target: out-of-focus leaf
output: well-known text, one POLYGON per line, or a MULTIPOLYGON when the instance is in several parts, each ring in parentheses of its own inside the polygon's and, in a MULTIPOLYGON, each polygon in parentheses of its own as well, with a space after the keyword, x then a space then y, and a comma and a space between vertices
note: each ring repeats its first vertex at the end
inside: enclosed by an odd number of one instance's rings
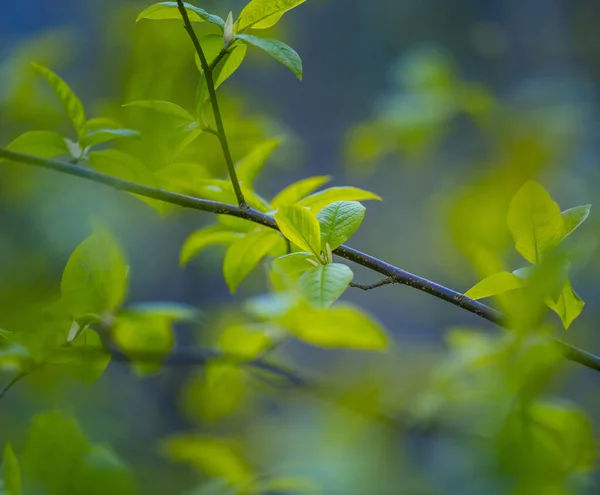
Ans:
POLYGON ((71 494, 102 495, 110 494, 129 495, 135 495, 137 491, 133 477, 126 465, 111 451, 105 447, 97 446, 93 446, 90 451, 84 455, 77 467, 77 471, 73 474, 71 494))
POLYGON ((241 34, 236 37, 246 42, 263 50, 292 71, 300 81, 302 78, 303 70, 302 61, 298 53, 285 43, 275 39, 266 38, 243 34, 241 34))
POLYGON ((557 299, 555 300, 549 299, 547 302, 548 307, 560 317, 564 328, 568 329, 572 322, 579 316, 583 309, 585 303, 573 289, 569 280, 566 280, 562 289, 557 299))
POLYGON ((565 231, 565 223, 558 206, 552 199, 547 191, 539 184, 530 180, 516 193, 511 202, 507 218, 507 222, 513 236, 516 250, 528 261, 535 264, 540 262, 544 253, 553 248, 559 243, 565 231))
POLYGON ((192 122, 194 121, 194 117, 186 110, 177 104, 168 101, 152 100, 139 100, 141 101, 136 101, 123 105, 125 107, 137 107, 149 109, 160 113, 192 122))
POLYGON ((318 308, 327 308, 342 295, 352 280, 354 275, 352 271, 348 266, 338 263, 332 263, 325 265, 320 265, 309 270, 303 273, 298 280, 296 285, 299 291, 304 297, 308 301, 314 306, 318 308))
POLYGON ((287 477, 278 477, 265 481, 261 487, 261 492, 272 493, 284 493, 288 495, 319 495, 323 493, 315 481, 305 477, 287 477))
POLYGON ((475 300, 485 298, 520 288, 524 286, 524 280, 515 274, 507 272, 499 272, 488 277, 479 282, 465 293, 465 296, 475 300))
POLYGON ((220 348, 226 355, 235 357, 244 360, 251 360, 257 358, 272 346, 274 338, 278 334, 277 330, 273 325, 265 324, 247 324, 245 325, 232 325, 225 328, 219 335, 218 344, 220 348))
POLYGON ((160 169, 154 173, 161 187, 177 192, 185 192, 194 181, 207 179, 211 176, 208 171, 204 166, 191 162, 176 162, 160 169))
POLYGON ((80 138, 86 122, 86 118, 84 108, 80 100, 71 89, 65 81, 51 70, 39 64, 32 63, 33 67, 44 77, 58 98, 65 109, 73 125, 78 137, 80 138))
POLYGON ((261 229, 250 233, 236 240, 231 244, 226 253, 223 265, 223 271, 225 279, 231 292, 235 292, 239 284, 256 266, 280 240, 280 237, 277 232, 270 229, 261 229))
POLYGON ((274 259, 271 265, 271 280, 277 289, 292 288, 300 276, 307 271, 315 268, 315 264, 320 263, 313 254, 306 252, 295 252, 274 259))
MULTIPOLYGON (((138 15, 136 22, 138 22, 142 19, 160 20, 173 19, 181 19, 181 15, 176 1, 165 1, 153 5, 147 8, 138 15)), ((218 26, 223 30, 225 22, 221 17, 211 14, 204 10, 185 2, 183 2, 191 22, 209 22, 218 26)))
MULTIPOLYGON (((29 131, 19 136, 7 145, 7 149, 17 152, 29 154, 45 158, 50 158, 69 153, 69 151, 64 138, 57 133, 50 131, 29 131)), ((6 159, 0 158, 0 162, 6 159)))
POLYGON ((378 322, 357 308, 347 305, 339 305, 333 308, 323 309, 310 309, 301 307, 289 313, 285 319, 287 328, 298 338, 313 345, 330 348, 346 348, 368 350, 382 350, 388 347, 388 337, 378 322))
POLYGON ((331 180, 331 176, 316 176, 304 179, 292 184, 281 191, 275 196, 271 202, 271 203, 275 209, 282 205, 287 205, 296 203, 319 187, 331 180))
POLYGON ((162 442, 162 450, 166 456, 173 460, 186 463, 205 473, 209 476, 217 478, 225 478, 233 485, 243 484, 252 479, 253 475, 251 468, 241 454, 238 447, 233 443, 222 438, 210 437, 188 434, 182 434, 168 438, 162 442))
POLYGON ((300 248, 301 250, 313 253, 320 260, 321 244, 321 235, 319 222, 315 214, 302 206, 292 205, 281 205, 275 214, 275 219, 279 228, 285 237, 300 248))
POLYGON ((66 365, 67 371, 72 378, 86 384, 92 384, 101 377, 111 360, 110 354, 106 352, 102 352, 103 346, 100 338, 96 332, 88 328, 83 330, 70 344, 70 347, 64 355, 59 354, 54 358, 48 359, 52 362, 57 362, 66 365))
POLYGON ((353 187, 333 187, 315 193, 308 196, 299 201, 298 204, 305 207, 310 208, 313 213, 317 213, 326 206, 337 201, 350 201, 375 200, 381 200, 381 197, 371 192, 353 187))
POLYGON ((187 304, 168 301, 155 301, 149 302, 139 303, 127 306, 121 313, 123 315, 141 315, 163 317, 168 319, 172 322, 196 322, 200 320, 202 313, 198 308, 187 304))
POLYGON ((281 139, 269 139, 260 143, 256 146, 235 165, 236 171, 239 181, 247 185, 251 185, 264 166, 267 161, 274 151, 278 148, 281 143, 281 139))
POLYGON ((349 239, 355 232, 362 223, 365 213, 365 207, 360 203, 356 201, 340 201, 331 204, 320 210, 317 216, 321 229, 322 250, 328 244, 331 249, 335 249, 349 239))
POLYGON ((3 489, 7 495, 21 495, 21 476, 19 462, 10 443, 6 443, 4 448, 2 465, 3 477, 3 489))
POLYGON ((244 8, 235 24, 235 31, 241 33, 250 28, 255 29, 265 29, 271 27, 277 23, 283 15, 286 12, 303 3, 306 0, 251 0, 244 8))
POLYGON ((69 259, 64 270, 61 281, 61 291, 63 300, 67 303, 72 314, 78 316, 87 313, 94 313, 101 314, 115 310, 120 307, 125 297, 127 289, 127 277, 128 269, 123 252, 116 238, 104 228, 96 227, 93 233, 76 248, 69 259))
POLYGON ((140 133, 134 130, 121 128, 107 128, 93 131, 88 133, 82 138, 81 145, 83 149, 121 138, 130 137, 140 137, 140 133))
POLYGON ((563 239, 567 237, 572 233, 586 220, 590 213, 591 205, 588 204, 572 208, 565 211, 561 212, 564 222, 564 228, 563 239))
POLYGON ((218 244, 224 244, 228 245, 241 238, 240 234, 226 230, 221 226, 212 226, 207 228, 199 230, 193 233, 187 238, 182 247, 180 255, 180 265, 183 266, 189 262, 193 258, 202 252, 207 247, 218 244))

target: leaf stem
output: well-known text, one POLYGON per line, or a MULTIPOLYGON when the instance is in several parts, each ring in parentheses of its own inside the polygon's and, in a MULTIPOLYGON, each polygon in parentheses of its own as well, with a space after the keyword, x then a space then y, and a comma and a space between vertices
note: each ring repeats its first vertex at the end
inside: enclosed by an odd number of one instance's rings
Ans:
MULTIPOLYGON (((235 169, 223 123, 220 111, 213 78, 213 70, 216 65, 209 64, 196 34, 191 23, 186 9, 182 0, 177 0, 178 8, 183 20, 185 28, 192 42, 200 60, 206 82, 217 129, 219 139, 237 201, 240 209, 245 210, 249 208, 244 198, 235 169)), ((222 49, 216 59, 222 58, 225 54, 222 49)))
MULTIPOLYGON (((248 207, 244 208, 219 202, 184 195, 128 181, 98 172, 90 168, 82 167, 65 162, 37 157, 0 148, 0 157, 21 163, 48 169, 79 177, 108 186, 117 190, 125 191, 183 207, 241 218, 275 230, 279 230, 273 217, 248 207)), ((500 326, 506 327, 505 317, 502 313, 478 301, 473 300, 460 293, 442 285, 406 271, 384 261, 345 245, 341 245, 332 252, 336 255, 372 270, 394 280, 397 283, 405 285, 434 296, 500 326)), ((600 357, 557 339, 552 339, 561 353, 567 359, 600 372, 600 357)))

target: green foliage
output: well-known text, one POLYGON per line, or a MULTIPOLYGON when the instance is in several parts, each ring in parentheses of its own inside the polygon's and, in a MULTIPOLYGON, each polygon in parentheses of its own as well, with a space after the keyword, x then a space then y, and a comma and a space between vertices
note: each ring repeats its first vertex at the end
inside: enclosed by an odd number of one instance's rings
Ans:
POLYGON ((168 101, 144 100, 136 101, 123 105, 125 107, 137 107, 150 109, 157 112, 177 118, 192 122, 196 119, 192 116, 188 111, 176 104, 168 101))
POLYGON ((21 476, 19 462, 10 443, 7 443, 4 448, 2 468, 3 474, 2 480, 3 482, 2 488, 4 493, 8 495, 21 495, 21 476))
POLYGON ((335 249, 349 239, 355 232, 363 221, 366 209, 359 202, 353 201, 343 201, 339 202, 335 202, 322 209, 317 215, 321 230, 321 239, 322 249, 328 245, 330 249, 335 249))
POLYGON ((352 271, 348 266, 337 263, 328 263, 330 264, 317 266, 303 273, 298 280, 296 285, 300 293, 314 306, 320 308, 324 308, 328 307, 336 301, 344 292, 352 280, 354 275, 352 271))
POLYGON ((280 20, 284 13, 303 3, 306 0, 251 0, 243 9, 235 25, 236 31, 241 33, 250 28, 255 29, 265 29, 273 26, 280 20))
POLYGON ((50 131, 30 131, 21 135, 7 145, 7 149, 13 151, 32 154, 44 158, 53 158, 60 155, 67 154, 69 151, 64 138, 57 133, 50 131))
POLYGON ((284 236, 291 242, 302 250, 312 253, 317 259, 321 260, 321 234, 319 222, 315 214, 302 206, 291 205, 287 206, 279 206, 275 215, 275 219, 279 228, 284 236))

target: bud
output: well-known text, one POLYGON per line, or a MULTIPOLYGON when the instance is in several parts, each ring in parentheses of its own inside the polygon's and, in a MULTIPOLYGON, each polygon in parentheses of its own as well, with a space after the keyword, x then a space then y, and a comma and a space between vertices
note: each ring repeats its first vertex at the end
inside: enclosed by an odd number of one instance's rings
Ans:
POLYGON ((224 47, 227 48, 232 43, 235 36, 234 30, 233 15, 231 10, 225 22, 223 35, 224 43, 224 47))

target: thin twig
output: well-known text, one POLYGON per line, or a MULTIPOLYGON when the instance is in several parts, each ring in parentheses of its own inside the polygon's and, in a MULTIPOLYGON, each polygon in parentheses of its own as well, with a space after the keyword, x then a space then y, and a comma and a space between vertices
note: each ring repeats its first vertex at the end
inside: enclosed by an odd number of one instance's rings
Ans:
POLYGON ((237 176, 228 143, 218 103, 212 72, 212 68, 209 64, 196 34, 191 23, 186 9, 182 0, 177 0, 178 8, 183 20, 185 28, 190 38, 199 57, 204 74, 211 103, 219 137, 223 153, 225 159, 232 184, 240 209, 244 210, 248 208, 243 195, 237 176))
POLYGON ((388 277, 388 278, 383 279, 378 282, 368 285, 365 285, 357 283, 349 283, 350 287, 357 288, 366 291, 381 287, 385 285, 396 283, 392 277, 388 277))
POLYGON ((26 377, 42 367, 46 363, 40 362, 41 363, 36 363, 31 366, 27 369, 20 372, 7 383, 0 391, 0 399, 3 398, 6 393, 17 383, 22 379, 26 377))
MULTIPOLYGON (((49 169, 87 179, 110 187, 183 207, 241 218, 277 230, 277 225, 272 216, 260 212, 252 208, 243 208, 218 202, 184 195, 128 181, 94 171, 93 169, 60 161, 41 158, 0 148, 0 157, 22 163, 49 169)), ((332 252, 336 255, 370 269, 387 277, 393 278, 395 282, 411 287, 434 296, 501 326, 506 326, 504 315, 498 311, 478 301, 473 300, 454 290, 414 274, 345 245, 341 245, 332 252)), ((565 358, 600 372, 600 357, 554 338, 555 343, 565 358)))
POLYGON ((226 55, 232 52, 235 47, 231 48, 222 48, 218 55, 215 58, 210 64, 208 69, 211 73, 214 72, 214 71, 217 66, 226 55))

